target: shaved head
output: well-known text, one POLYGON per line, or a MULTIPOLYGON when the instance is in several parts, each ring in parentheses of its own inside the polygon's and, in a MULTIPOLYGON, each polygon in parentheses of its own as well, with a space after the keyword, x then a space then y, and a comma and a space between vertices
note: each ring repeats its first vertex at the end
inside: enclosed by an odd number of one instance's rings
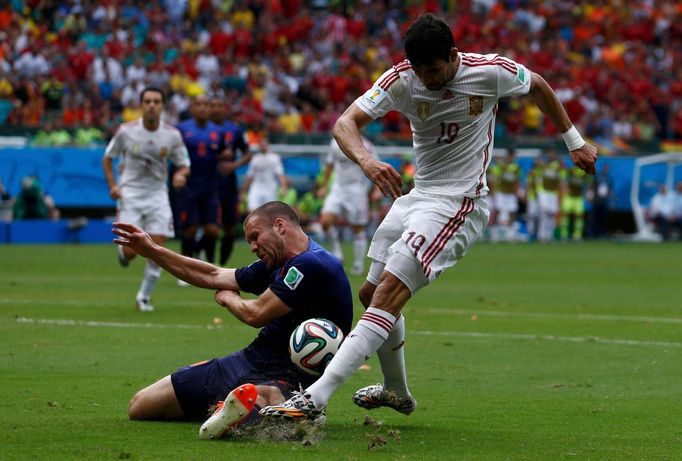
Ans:
POLYGON ((280 218, 300 226, 300 221, 296 212, 288 205, 279 201, 271 201, 257 208, 248 215, 245 222, 254 217, 260 217, 269 223, 274 223, 275 219, 280 218))

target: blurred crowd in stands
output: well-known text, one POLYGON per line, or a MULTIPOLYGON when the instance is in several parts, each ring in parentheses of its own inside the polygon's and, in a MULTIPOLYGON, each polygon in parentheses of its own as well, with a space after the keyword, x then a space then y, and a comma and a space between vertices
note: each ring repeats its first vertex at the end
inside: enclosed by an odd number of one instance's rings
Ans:
MULTIPOLYGON (((34 143, 87 145, 108 140, 119 123, 140 117, 137 96, 144 85, 163 87, 170 94, 167 118, 172 124, 186 117, 191 97, 206 93, 223 95, 235 122, 274 134, 328 133, 339 113, 389 67, 403 59, 401 41, 405 27, 421 12, 432 11, 447 17, 452 26, 460 51, 504 54, 542 74, 554 87, 576 125, 589 137, 630 141, 682 139, 682 3, 674 0, 593 0, 585 2, 532 0, 414 0, 410 1, 258 0, 108 0, 99 1, 14 0, 0 2, 0 125, 40 130, 34 143)), ((521 99, 506 100, 498 118, 498 135, 546 136, 554 134, 537 108, 521 99)), ((368 127, 369 136, 409 137, 408 122, 395 112, 368 127)))

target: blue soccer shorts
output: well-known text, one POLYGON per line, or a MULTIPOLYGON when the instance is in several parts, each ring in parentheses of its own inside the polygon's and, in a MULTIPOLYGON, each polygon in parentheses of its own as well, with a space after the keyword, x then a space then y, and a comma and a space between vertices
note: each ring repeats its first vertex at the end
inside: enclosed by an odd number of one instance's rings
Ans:
POLYGON ((221 358, 212 359, 181 368, 171 374, 171 381, 176 395, 184 414, 187 419, 204 421, 209 415, 209 409, 219 401, 224 399, 229 392, 242 384, 249 383, 260 385, 274 386, 280 389, 285 399, 288 399, 296 388, 293 384, 283 381, 275 380, 261 372, 246 358, 242 350, 221 358))

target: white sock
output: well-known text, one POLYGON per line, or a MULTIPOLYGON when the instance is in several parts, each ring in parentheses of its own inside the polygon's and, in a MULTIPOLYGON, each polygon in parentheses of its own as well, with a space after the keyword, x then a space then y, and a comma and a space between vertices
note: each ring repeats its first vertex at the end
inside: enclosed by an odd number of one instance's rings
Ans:
POLYGON ((318 409, 325 407, 334 391, 346 381, 358 368, 364 361, 368 360, 371 355, 376 352, 388 337, 396 318, 389 313, 370 306, 355 327, 348 335, 342 344, 339 350, 318 380, 306 389, 318 409))
POLYGON ((514 230, 513 225, 510 223, 504 227, 504 240, 508 242, 509 242, 513 240, 514 230))
POLYGON ((355 266, 364 266, 364 262, 367 248, 367 239, 364 230, 358 234, 355 234, 355 237, 353 241, 354 263, 355 266))
POLYGON ((538 229, 538 239, 541 241, 545 241, 547 238, 547 217, 546 213, 542 212, 539 216, 538 229))
POLYGON ((138 298, 149 298, 157 282, 160 277, 161 271, 161 267, 152 261, 148 260, 145 266, 143 278, 140 288, 137 295, 138 298))
POLYGON ((343 260, 343 254, 340 243, 338 230, 335 226, 331 226, 326 232, 329 245, 331 246, 332 252, 337 258, 343 260))
POLYGON ((407 383, 404 353, 405 322, 403 315, 399 315, 387 339, 377 351, 384 377, 384 388, 395 392, 398 397, 406 397, 410 395, 407 383))
POLYGON ((544 213, 541 219, 540 226, 541 240, 548 241, 553 240, 554 234, 554 230, 556 222, 556 218, 554 214, 550 213, 544 213))

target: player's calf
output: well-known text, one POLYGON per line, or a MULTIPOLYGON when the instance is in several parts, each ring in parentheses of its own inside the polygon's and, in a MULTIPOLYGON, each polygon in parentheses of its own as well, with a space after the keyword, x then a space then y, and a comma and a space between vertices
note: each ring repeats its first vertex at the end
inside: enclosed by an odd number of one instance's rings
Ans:
POLYGON ((122 246, 118 245, 117 246, 117 256, 119 264, 123 267, 128 267, 131 260, 127 258, 124 250, 122 246))

